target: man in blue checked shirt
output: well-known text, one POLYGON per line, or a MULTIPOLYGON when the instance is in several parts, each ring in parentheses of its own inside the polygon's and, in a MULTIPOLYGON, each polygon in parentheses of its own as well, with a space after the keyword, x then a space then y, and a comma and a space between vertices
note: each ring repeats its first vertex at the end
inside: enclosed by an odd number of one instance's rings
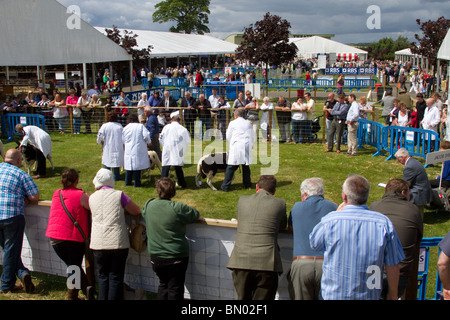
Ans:
POLYGON ((27 293, 33 292, 35 288, 31 280, 30 271, 23 266, 21 258, 22 245, 25 225, 24 210, 25 204, 31 201, 39 201, 39 196, 38 187, 30 176, 24 171, 20 169, 22 158, 21 152, 15 149, 11 149, 6 152, 5 161, 0 165, 0 244, 3 250, 3 271, 1 277, 0 291, 5 293, 21 290, 23 286, 15 286, 16 276, 20 279, 27 293))
POLYGON ((368 209, 367 202, 371 184, 362 176, 353 174, 348 176, 343 185, 342 192, 343 202, 336 211, 330 213, 321 219, 320 223, 316 225, 310 235, 310 244, 312 249, 324 251, 323 272, 321 283, 321 297, 325 300, 379 300, 382 291, 383 273, 385 269, 389 287, 386 299, 393 300, 398 300, 399 264, 405 257, 400 241, 390 220, 382 214, 368 209))

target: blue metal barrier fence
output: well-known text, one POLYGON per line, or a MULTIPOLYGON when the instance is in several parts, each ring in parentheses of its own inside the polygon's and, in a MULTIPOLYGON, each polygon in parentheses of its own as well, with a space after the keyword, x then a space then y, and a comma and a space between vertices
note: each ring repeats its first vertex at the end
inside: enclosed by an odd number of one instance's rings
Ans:
POLYGON ((19 135, 19 133, 15 131, 15 127, 17 124, 21 124, 25 126, 27 125, 31 125, 39 127, 45 131, 45 117, 42 115, 34 114, 10 113, 8 114, 2 115, 2 127, 5 133, 7 134, 8 138, 6 142, 10 142, 14 140, 14 135, 19 135))
MULTIPOLYGON (((428 280, 429 273, 430 249, 433 247, 437 247, 439 243, 443 238, 441 237, 434 237, 432 238, 423 238, 421 243, 419 256, 418 277, 417 300, 440 300, 442 293, 442 284, 439 277, 438 272, 436 272, 436 277, 434 297, 430 299, 426 299, 426 295, 428 280)), ((440 248, 438 251, 438 258, 440 253, 440 248)))
POLYGON ((377 148, 377 152, 372 156, 380 155, 384 155, 382 151, 386 151, 388 154, 386 161, 395 158, 395 153, 401 148, 405 148, 410 154, 412 156, 420 157, 426 159, 426 154, 438 150, 440 139, 439 134, 433 131, 429 130, 408 127, 390 126, 387 127, 378 122, 361 119, 359 120, 358 137, 358 147, 361 148, 365 145, 373 146, 377 148))

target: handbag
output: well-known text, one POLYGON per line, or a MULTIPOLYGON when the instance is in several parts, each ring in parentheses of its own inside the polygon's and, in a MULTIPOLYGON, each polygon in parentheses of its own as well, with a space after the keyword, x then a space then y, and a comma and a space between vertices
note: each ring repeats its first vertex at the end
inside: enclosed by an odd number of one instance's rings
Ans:
POLYGON ((144 251, 146 244, 146 228, 143 224, 139 223, 139 218, 140 220, 141 215, 137 215, 139 216, 130 216, 130 224, 129 233, 130 247, 139 253, 143 251, 144 251))
MULTIPOLYGON (((147 241, 146 230, 146 226, 138 222, 143 215, 134 216, 130 215, 130 222, 129 233, 130 247, 134 250, 139 253, 145 250, 147 241)), ((146 208, 149 202, 153 200, 153 198, 147 201, 144 208, 146 208)))

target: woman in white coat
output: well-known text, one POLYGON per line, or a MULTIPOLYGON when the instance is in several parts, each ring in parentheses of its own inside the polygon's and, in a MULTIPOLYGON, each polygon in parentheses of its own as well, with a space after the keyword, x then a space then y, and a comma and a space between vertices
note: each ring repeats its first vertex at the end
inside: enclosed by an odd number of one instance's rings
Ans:
POLYGON ((126 170, 125 179, 125 185, 131 185, 132 180, 134 180, 134 187, 141 187, 141 170, 148 169, 150 166, 150 162, 147 149, 147 145, 151 143, 150 133, 139 121, 137 115, 131 113, 128 117, 128 123, 123 130, 122 137, 122 141, 124 145, 124 169, 126 170))
POLYGON ((101 144, 103 146, 102 159, 102 163, 106 169, 112 169, 114 174, 114 181, 120 180, 120 169, 124 164, 124 148, 122 139, 123 127, 118 121, 117 113, 114 111, 109 111, 107 117, 107 123, 103 124, 100 129, 97 135, 97 144, 101 144))
POLYGON ((183 188, 187 187, 183 171, 185 148, 190 144, 191 140, 189 131, 179 123, 180 120, 178 111, 171 114, 171 123, 165 126, 162 131, 159 138, 160 145, 162 146, 162 168, 161 177, 169 177, 170 167, 174 167, 177 179, 177 184, 183 188))

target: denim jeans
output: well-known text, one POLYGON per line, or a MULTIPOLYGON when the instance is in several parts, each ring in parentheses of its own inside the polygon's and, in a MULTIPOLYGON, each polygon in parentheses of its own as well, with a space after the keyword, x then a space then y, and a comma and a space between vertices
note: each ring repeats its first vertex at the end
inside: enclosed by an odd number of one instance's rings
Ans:
POLYGON ((14 217, 0 221, 0 244, 3 250, 3 271, 1 277, 1 281, 0 290, 10 290, 14 287, 16 280, 16 275, 20 280, 26 274, 31 272, 24 266, 21 259, 21 255, 25 224, 25 219, 24 215, 19 215, 14 217))
MULTIPOLYGON (((221 190, 225 191, 229 191, 235 172, 239 167, 239 165, 227 165, 226 171, 225 174, 225 178, 221 186, 221 190)), ((251 176, 250 167, 247 165, 242 165, 242 167, 243 183, 245 188, 251 188, 251 176)))
POLYGON ((73 117, 73 132, 76 133, 80 133, 81 123, 81 117, 73 117))
POLYGON ((66 116, 59 118, 55 118, 56 121, 58 125, 58 129, 62 131, 64 131, 66 126, 66 122, 67 116, 66 116))
POLYGON ((98 300, 123 300, 123 291, 125 267, 129 249, 116 249, 114 250, 93 250, 94 259, 98 285, 98 300))
POLYGON ((141 187, 141 170, 127 170, 125 174, 125 185, 131 185, 132 180, 134 180, 134 187, 141 187))
MULTIPOLYGON (((116 181, 121 180, 120 173, 120 167, 116 167, 112 168, 105 166, 104 167, 105 169, 110 170, 112 169, 113 171, 114 177, 114 181, 116 181)), ((130 182, 131 184, 131 181, 130 182)))
POLYGON ((292 120, 292 130, 293 142, 296 143, 300 143, 301 129, 301 120, 292 120))

